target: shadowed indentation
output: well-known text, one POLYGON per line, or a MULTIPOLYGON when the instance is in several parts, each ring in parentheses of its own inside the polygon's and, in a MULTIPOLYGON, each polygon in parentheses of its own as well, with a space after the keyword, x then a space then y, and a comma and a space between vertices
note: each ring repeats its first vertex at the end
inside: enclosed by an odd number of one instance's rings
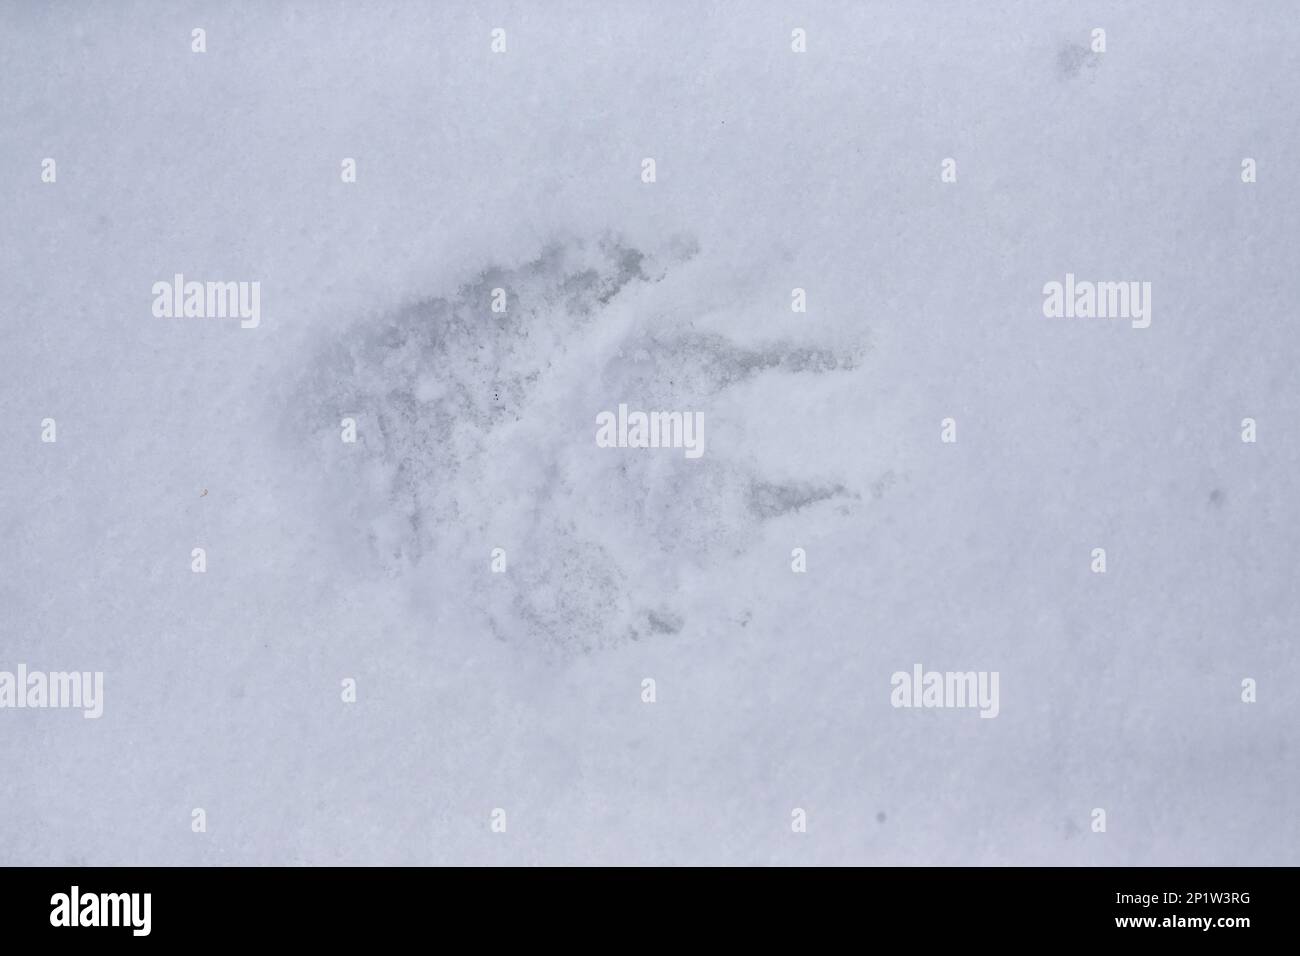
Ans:
MULTIPOLYGON (((693 241, 679 241, 655 256, 610 238, 596 243, 556 243, 516 269, 487 265, 452 295, 428 297, 364 320, 321 350, 287 415, 314 441, 334 488, 329 504, 342 542, 360 542, 358 566, 392 574, 427 563, 434 573, 460 567, 465 605, 483 615, 483 633, 564 654, 589 653, 633 641, 682 634, 688 624, 675 599, 678 569, 741 552, 767 521, 826 502, 845 510, 862 496, 838 481, 784 482, 765 477, 750 461, 708 455, 698 461, 631 449, 596 455, 589 415, 627 399, 647 408, 710 414, 711 398, 764 374, 815 375, 857 369, 868 347, 834 348, 782 340, 754 344, 695 329, 690 316, 645 314, 611 305, 629 286, 659 282, 697 253, 693 241), (507 569, 494 576, 478 558, 499 543, 511 554, 507 569), (339 443, 339 417, 357 418, 356 444, 339 443), (506 311, 492 311, 494 290, 505 290, 506 311)), ((883 495, 893 477, 888 475, 869 487, 874 498, 883 495)), ((427 580, 423 568, 412 584, 427 580)))
POLYGON ((803 484, 778 484, 756 479, 750 483, 747 504, 749 510, 762 519, 769 519, 800 510, 816 503, 843 496, 852 496, 842 485, 822 486, 803 484))
POLYGON ((1095 52, 1090 47, 1071 44, 1063 47, 1058 51, 1056 63, 1058 76, 1065 79, 1072 79, 1083 75, 1085 71, 1091 72, 1099 66, 1103 54, 1095 52))
POLYGON ((651 629, 654 633, 667 634, 675 634, 681 631, 684 621, 682 617, 670 611, 649 611, 646 616, 651 629))

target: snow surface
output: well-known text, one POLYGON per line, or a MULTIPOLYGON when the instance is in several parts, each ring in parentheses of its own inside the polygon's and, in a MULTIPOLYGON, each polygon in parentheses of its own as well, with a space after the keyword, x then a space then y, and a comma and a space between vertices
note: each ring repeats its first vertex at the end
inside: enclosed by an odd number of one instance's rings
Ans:
POLYGON ((4 4, 0 14, 0 669, 103 670, 105 713, 0 710, 0 863, 15 864, 1297 864, 1297 625, 1297 189, 1300 23, 1293 4, 925 3, 587 3, 4 4), (892 709, 889 676, 913 665, 1001 673, 1001 715, 892 709), (1153 282, 1152 325, 1042 317, 1042 284, 1065 275, 1153 282), (619 405, 704 412, 705 455, 596 448, 595 415, 619 405), (262 282, 262 325, 151 316, 151 284, 174 275, 262 282), (505 316, 487 307, 493 287, 511 291, 505 316), (808 289, 808 314, 790 312, 791 288, 808 289), (356 445, 338 440, 343 416, 358 420, 356 445), (340 182, 341 158, 357 158, 358 183, 340 182), (1244 156, 1258 159, 1259 182, 1239 181, 1244 156), (1093 547, 1107 548, 1107 574, 1088 570, 1093 547), (960 441, 940 443, 939 420, 952 416, 960 441), (41 158, 57 159, 57 184, 40 182, 41 158), (191 548, 207 549, 207 574, 190 572, 191 548), (941 184, 938 163, 951 155, 960 180, 941 184), (1260 422, 1257 444, 1239 440, 1245 416, 1260 422), (508 53, 489 51, 492 28, 507 29, 508 53), (792 28, 808 30, 808 53, 790 52, 792 28), (807 549, 808 573, 790 573, 793 547, 807 549), (640 182, 641 158, 656 158, 658 182, 640 182), (1258 703, 1240 702, 1244 677, 1258 680, 1258 703), (793 807, 808 811, 808 833, 791 833, 793 807), (1107 809, 1107 833, 1090 832, 1092 808, 1107 809), (57 419, 58 442, 39 441, 43 418, 57 419), (507 833, 488 829, 494 807, 508 811, 507 833), (207 29, 207 53, 189 51, 195 26, 207 29), (494 547, 507 550, 508 572, 490 573, 494 547), (1096 26, 1107 29, 1107 53, 1088 50, 1096 26), (357 680, 357 703, 340 701, 341 679, 357 680), (193 807, 206 809, 207 833, 190 832, 193 807))

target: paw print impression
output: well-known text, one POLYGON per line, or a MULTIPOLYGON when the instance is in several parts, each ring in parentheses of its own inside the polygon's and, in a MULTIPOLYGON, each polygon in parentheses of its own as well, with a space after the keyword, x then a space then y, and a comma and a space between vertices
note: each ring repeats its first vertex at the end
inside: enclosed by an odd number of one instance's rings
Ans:
POLYGON ((695 243, 678 240, 653 253, 607 238, 553 243, 535 259, 511 268, 487 266, 453 294, 422 299, 375 320, 361 321, 310 360, 293 425, 329 482, 327 515, 361 567, 396 576, 457 575, 455 596, 482 616, 484 634, 556 654, 585 653, 637 640, 672 638, 691 624, 675 597, 685 574, 699 575, 752 544, 765 522, 805 508, 851 507, 862 498, 847 476, 789 482, 773 476, 723 441, 710 447, 711 434, 737 415, 756 414, 735 393, 764 377, 846 373, 860 366, 866 346, 842 349, 733 336, 682 304, 707 301, 695 243), (596 416, 622 403, 636 409, 703 413, 705 453, 690 459, 679 448, 598 448, 596 416), (343 414, 359 421, 356 444, 340 448, 336 425, 343 414), (499 545, 509 556, 505 574, 489 573, 488 554, 499 545))

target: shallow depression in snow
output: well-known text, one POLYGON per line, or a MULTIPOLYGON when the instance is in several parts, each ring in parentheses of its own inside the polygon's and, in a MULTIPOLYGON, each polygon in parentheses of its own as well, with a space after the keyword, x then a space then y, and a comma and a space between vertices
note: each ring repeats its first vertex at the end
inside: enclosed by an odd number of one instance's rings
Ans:
MULTIPOLYGON (((327 476, 329 517, 363 568, 425 580, 419 569, 486 568, 492 548, 504 548, 508 570, 500 579, 467 573, 457 590, 480 603, 493 635, 569 653, 682 630, 685 618, 672 597, 681 573, 735 552, 751 542, 762 522, 792 511, 834 502, 850 506, 861 494, 843 482, 796 481, 765 475, 753 457, 724 442, 708 446, 707 437, 728 425, 718 396, 764 376, 818 375, 859 369, 866 347, 842 350, 789 341, 739 342, 658 301, 656 288, 689 273, 700 252, 692 241, 678 238, 651 254, 610 237, 551 243, 533 260, 512 267, 488 266, 450 295, 423 298, 372 320, 363 318, 314 357, 289 417, 327 476), (672 449, 597 448, 596 414, 620 405, 702 414, 706 424, 704 456, 693 460, 672 449), (356 443, 342 441, 342 421, 356 421, 356 443)), ((731 306, 740 321, 748 302, 731 306)))

